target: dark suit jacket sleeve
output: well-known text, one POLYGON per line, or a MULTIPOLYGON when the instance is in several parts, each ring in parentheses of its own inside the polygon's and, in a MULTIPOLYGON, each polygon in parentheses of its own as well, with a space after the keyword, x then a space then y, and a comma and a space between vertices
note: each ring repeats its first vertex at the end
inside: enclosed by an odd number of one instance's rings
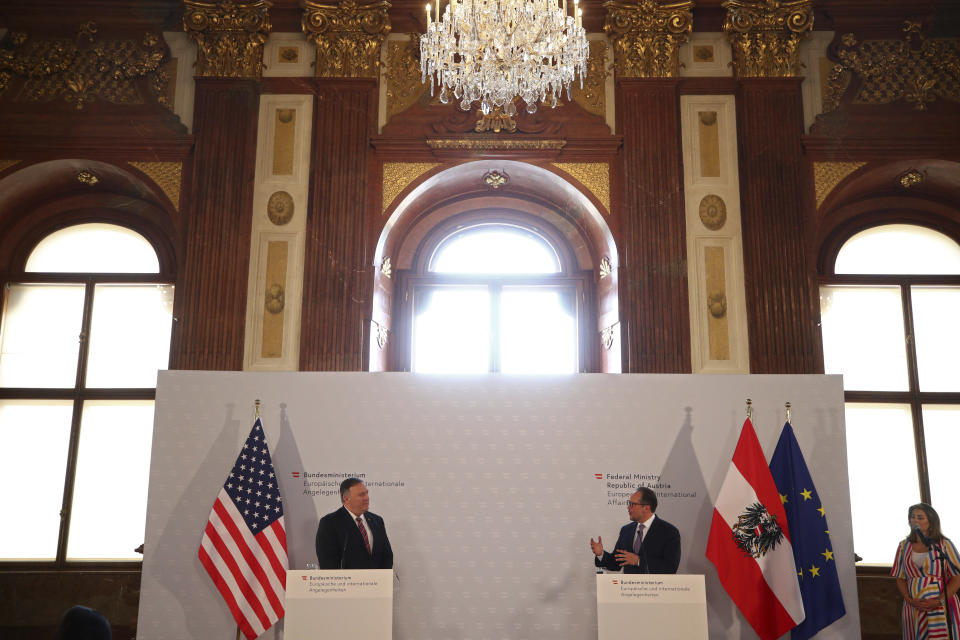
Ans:
POLYGON ((315 543, 319 569, 341 569, 341 556, 343 551, 342 536, 338 534, 338 529, 333 513, 321 518, 317 531, 315 543))
POLYGON ((622 568, 617 561, 614 554, 618 550, 623 550, 632 551, 633 534, 635 530, 635 524, 630 523, 624 526, 621 530, 613 553, 605 551, 601 557, 595 557, 595 566, 602 567, 612 571, 617 571, 622 568))
POLYGON ((382 536, 382 540, 384 544, 379 559, 379 566, 376 568, 385 569, 393 569, 393 551, 388 537, 386 531, 383 519, 378 516, 378 528, 377 535, 382 536))

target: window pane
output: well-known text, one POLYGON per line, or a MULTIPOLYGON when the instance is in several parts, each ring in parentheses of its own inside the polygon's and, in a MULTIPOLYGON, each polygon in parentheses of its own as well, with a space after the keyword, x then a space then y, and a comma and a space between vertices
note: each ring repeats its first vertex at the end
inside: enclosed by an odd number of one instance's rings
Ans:
POLYGON ((174 287, 170 285, 139 284, 129 285, 96 285, 95 290, 86 383, 88 387, 156 387, 157 369, 166 369, 168 365, 174 287))
POLYGON ((904 330, 900 291, 899 287, 866 287, 828 286, 821 288, 821 314, 825 370, 829 374, 843 374, 845 390, 907 390, 908 382, 904 330))
POLYGON ((960 375, 957 371, 956 364, 960 359, 960 336, 957 331, 958 321, 960 317, 960 288, 934 287, 912 287, 911 292, 920 387, 921 391, 960 391, 960 375))
POLYGON ((907 508, 920 500, 912 421, 909 405, 848 403, 845 411, 846 421, 848 467, 855 552, 867 563, 892 564, 898 542, 908 533, 907 508))
POLYGON ((956 540, 960 537, 960 500, 958 496, 957 462, 956 457, 960 447, 960 405, 928 405, 923 407, 924 434, 925 438, 932 504, 940 516, 942 530, 946 536, 956 540))
POLYGON ((835 274, 960 274, 960 245, 944 234, 922 227, 911 225, 885 225, 865 230, 851 237, 839 251, 835 265, 835 274))
POLYGON ((0 536, 0 558, 11 560, 53 560, 56 555, 73 404, 68 401, 16 400, 0 400, 0 439, 4 444, 3 462, 0 466, 0 507, 4 522, 0 536))
POLYGON ((415 314, 413 332, 413 354, 412 371, 424 373, 484 373, 489 371, 490 313, 489 293, 486 287, 438 288, 417 290, 417 307, 419 312, 415 314))
POLYGON ((144 533, 153 420, 153 401, 87 401, 83 409, 67 555, 68 559, 91 560, 95 559, 136 560, 142 557, 133 550, 144 541, 144 533))
POLYGON ((563 373, 575 373, 577 369, 576 324, 572 306, 572 290, 525 287, 503 287, 501 299, 501 325, 500 329, 501 369, 503 373, 540 374, 563 373))
POLYGON ((142 273, 159 273, 159 263, 152 245, 141 235, 129 229, 115 225, 93 223, 72 226, 47 235, 33 250, 27 261, 25 270, 29 272, 142 273))
POLYGON ((45 285, 16 284, 8 286, 0 349, 0 387, 75 387, 84 297, 84 285, 45 285))
POLYGON ((430 262, 429 270, 438 273, 484 274, 534 274, 557 273, 561 271, 558 255, 545 239, 527 230, 507 225, 487 225, 471 228, 457 233, 444 240, 438 247, 430 262))

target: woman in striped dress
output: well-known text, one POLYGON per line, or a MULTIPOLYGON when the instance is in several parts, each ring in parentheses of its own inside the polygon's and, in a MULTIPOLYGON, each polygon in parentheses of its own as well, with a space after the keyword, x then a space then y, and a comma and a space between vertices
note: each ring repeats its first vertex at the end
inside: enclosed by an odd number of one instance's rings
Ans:
POLYGON ((960 565, 960 556, 955 545, 940 532, 940 517, 931 505, 921 503, 909 507, 908 518, 911 531, 908 537, 899 544, 891 573, 904 600, 902 612, 903 640, 960 640, 960 600, 957 595, 960 584, 960 573, 956 570, 960 565), (949 561, 940 558, 940 551, 949 561))

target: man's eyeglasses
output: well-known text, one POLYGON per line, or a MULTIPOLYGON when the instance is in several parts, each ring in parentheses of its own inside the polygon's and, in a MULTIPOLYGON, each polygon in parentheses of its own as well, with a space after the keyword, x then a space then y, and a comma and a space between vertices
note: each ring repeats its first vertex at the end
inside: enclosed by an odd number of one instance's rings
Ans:
POLYGON ((649 506, 649 503, 636 502, 632 501, 628 501, 628 504, 632 506, 649 506))

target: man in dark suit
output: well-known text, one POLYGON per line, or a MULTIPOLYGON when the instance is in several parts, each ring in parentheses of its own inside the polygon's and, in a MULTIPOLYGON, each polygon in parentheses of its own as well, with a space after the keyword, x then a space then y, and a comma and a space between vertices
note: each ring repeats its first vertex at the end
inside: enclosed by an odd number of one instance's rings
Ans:
POLYGON ((321 518, 316 535, 316 549, 319 569, 391 569, 393 565, 393 552, 381 517, 369 511, 369 493, 363 482, 356 478, 348 478, 341 483, 340 490, 343 507, 321 518))
POLYGON ((679 565, 681 554, 681 542, 680 535, 676 527, 655 515, 658 501, 655 492, 645 487, 640 487, 629 499, 628 512, 631 522, 622 528, 613 554, 606 552, 603 548, 602 538, 598 536, 598 541, 590 540, 591 549, 595 555, 595 566, 615 571, 621 568, 627 573, 675 574, 679 565))

